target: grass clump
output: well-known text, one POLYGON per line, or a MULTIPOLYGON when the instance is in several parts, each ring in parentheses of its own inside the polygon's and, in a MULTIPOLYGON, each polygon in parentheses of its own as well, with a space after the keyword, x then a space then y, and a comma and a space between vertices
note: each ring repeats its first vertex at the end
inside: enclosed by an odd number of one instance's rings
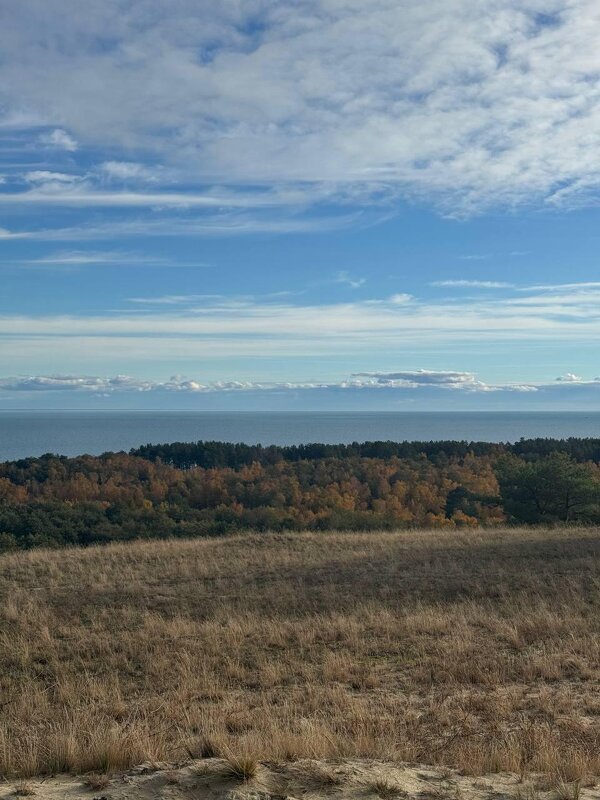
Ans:
POLYGON ((19 797, 31 797, 36 795, 36 792, 32 784, 26 781, 21 781, 14 785, 13 795, 19 797))
POLYGON ((109 775, 105 774, 97 774, 93 773, 86 776, 83 782, 86 787, 91 790, 101 790, 106 788, 110 783, 110 779, 109 775))
POLYGON ((225 774, 237 780, 248 782, 257 776, 259 769, 260 763, 258 759, 252 755, 248 754, 237 754, 229 753, 225 758, 225 774))
POLYGON ((395 800, 398 798, 402 798, 407 796, 407 792, 405 791, 393 781, 385 778, 379 778, 367 784, 367 789, 377 795, 382 800, 395 800))

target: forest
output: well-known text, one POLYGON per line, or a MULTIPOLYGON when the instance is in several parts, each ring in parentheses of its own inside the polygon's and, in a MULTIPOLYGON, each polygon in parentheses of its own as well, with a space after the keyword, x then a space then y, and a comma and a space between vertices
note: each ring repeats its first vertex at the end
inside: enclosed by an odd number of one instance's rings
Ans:
POLYGON ((132 451, 71 458, 50 454, 0 464, 0 551, 100 543, 121 540, 221 535, 245 529, 257 531, 309 530, 387 530, 399 528, 431 528, 512 524, 586 524, 600 522, 600 439, 523 439, 511 445, 480 442, 370 442, 341 445, 311 444, 285 447, 206 442, 147 445, 132 451))

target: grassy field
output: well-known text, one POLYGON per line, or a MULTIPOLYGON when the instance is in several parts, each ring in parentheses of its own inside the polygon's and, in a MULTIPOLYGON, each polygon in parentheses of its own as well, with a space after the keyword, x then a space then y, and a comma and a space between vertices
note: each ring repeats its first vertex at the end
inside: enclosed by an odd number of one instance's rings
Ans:
POLYGON ((356 757, 447 765, 474 775, 497 771, 544 772, 559 783, 600 774, 600 531, 578 528, 558 530, 415 531, 402 533, 253 535, 232 538, 140 543, 79 550, 35 551, 0 558, 0 775, 117 770, 147 760, 180 760, 215 755, 279 760, 356 757))

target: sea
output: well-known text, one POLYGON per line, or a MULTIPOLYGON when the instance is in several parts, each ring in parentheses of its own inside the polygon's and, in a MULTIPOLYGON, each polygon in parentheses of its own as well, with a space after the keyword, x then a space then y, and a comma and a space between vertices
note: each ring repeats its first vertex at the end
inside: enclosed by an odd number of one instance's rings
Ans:
POLYGON ((0 415, 0 461, 12 460, 52 453, 69 456, 128 450, 144 444, 204 440, 285 445, 314 442, 331 443, 349 443, 354 441, 381 440, 403 441, 456 440, 499 442, 513 442, 523 437, 600 437, 600 412, 466 412, 272 413, 140 412, 57 411, 39 412, 2 411, 0 415))

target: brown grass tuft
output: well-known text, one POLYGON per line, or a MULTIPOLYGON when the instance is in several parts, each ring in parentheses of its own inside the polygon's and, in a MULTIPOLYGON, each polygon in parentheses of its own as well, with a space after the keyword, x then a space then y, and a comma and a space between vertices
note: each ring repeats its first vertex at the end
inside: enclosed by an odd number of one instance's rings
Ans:
POLYGON ((577 780, 572 783, 567 783, 563 781, 560 781, 556 789, 556 793, 558 800, 580 800, 581 790, 581 781, 577 780))
POLYGON ((84 777, 83 783, 87 788, 93 790, 98 790, 105 789, 110 783, 110 777, 105 774, 90 774, 84 777))
POLYGON ((225 758, 225 774, 239 780, 247 782, 256 777, 258 773, 260 762, 254 756, 247 754, 237 754, 229 753, 225 758))
POLYGON ((191 759, 208 759, 218 757, 221 755, 221 751, 217 743, 207 736, 202 735, 192 742, 192 743, 187 749, 187 753, 191 759))
POLYGON ((34 796, 36 792, 32 784, 25 781, 21 781, 14 786, 13 795, 20 797, 34 796))
POLYGON ((395 798, 407 797, 407 792, 405 791, 393 781, 385 778, 380 778, 366 784, 366 788, 377 795, 382 800, 395 800, 395 798))

